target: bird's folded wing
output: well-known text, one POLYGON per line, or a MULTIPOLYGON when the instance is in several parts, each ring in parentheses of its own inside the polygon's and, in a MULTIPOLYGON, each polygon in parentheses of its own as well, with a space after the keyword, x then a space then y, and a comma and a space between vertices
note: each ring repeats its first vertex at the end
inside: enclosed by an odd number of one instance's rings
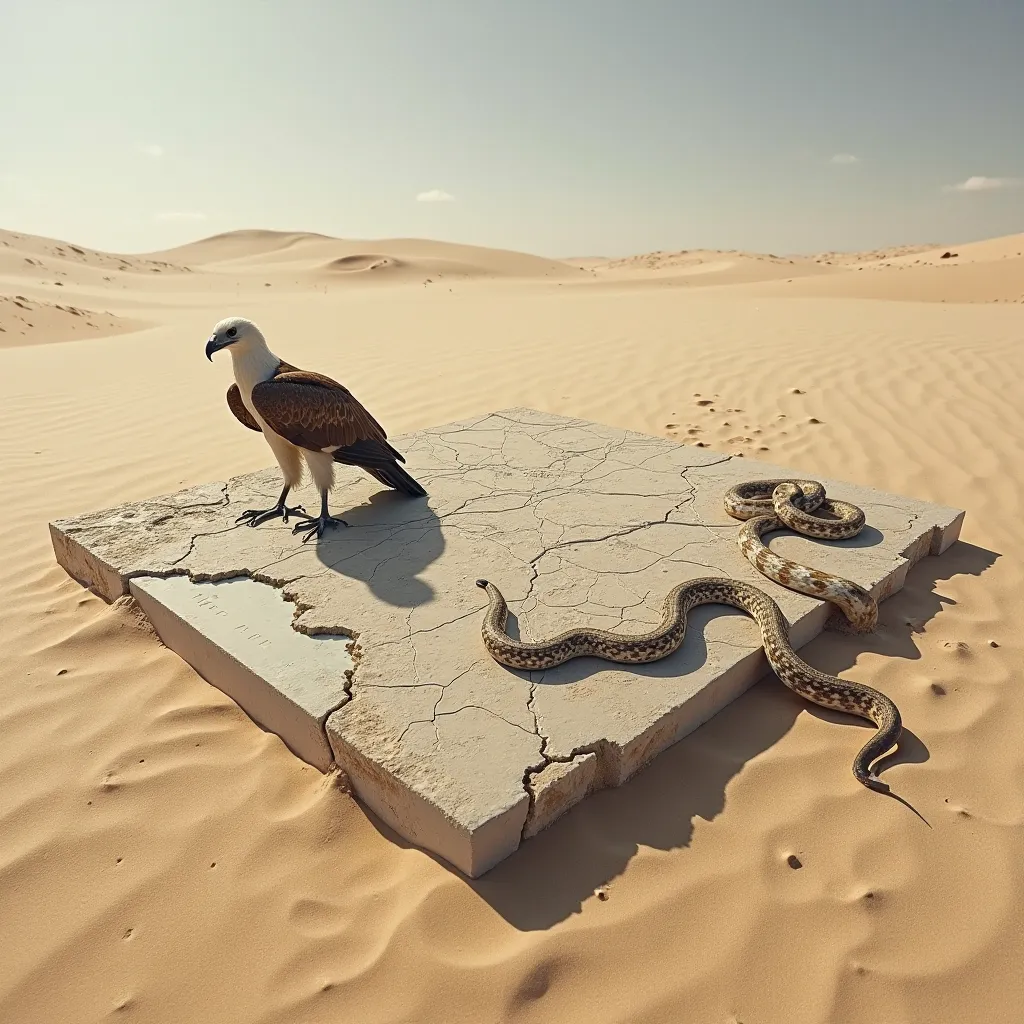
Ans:
POLYGON ((375 439, 362 439, 350 445, 344 446, 333 453, 334 460, 340 463, 360 466, 368 470, 375 467, 393 466, 396 461, 404 463, 406 461, 403 455, 391 446, 388 442, 375 439))
POLYGON ((252 430, 262 432, 261 428, 244 404, 237 384, 233 384, 227 391, 227 403, 231 411, 242 424, 252 430))
POLYGON ((252 402, 259 414, 274 431, 297 446, 313 450, 322 450, 333 447, 343 447, 365 440, 383 441, 387 438, 384 430, 346 388, 331 379, 312 372, 297 370, 279 373, 268 381, 257 384, 252 390, 252 402))

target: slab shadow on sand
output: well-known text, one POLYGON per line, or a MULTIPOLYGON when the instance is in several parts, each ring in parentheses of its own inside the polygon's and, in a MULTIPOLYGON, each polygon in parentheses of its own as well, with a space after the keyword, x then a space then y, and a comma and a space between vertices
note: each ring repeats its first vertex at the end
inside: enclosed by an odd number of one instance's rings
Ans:
POLYGON ((421 576, 425 569, 440 557, 446 547, 440 520, 425 498, 412 499, 389 489, 374 493, 367 502, 350 509, 333 509, 333 514, 347 522, 350 526, 332 528, 315 542, 317 558, 326 568, 347 578, 363 582, 377 599, 394 606, 409 608, 429 602, 434 598, 434 590, 421 576))
MULTIPOLYGON (((689 846, 695 817, 711 820, 724 811, 726 787, 747 762, 775 744, 790 730, 799 714, 807 712, 846 728, 863 730, 864 740, 873 726, 853 717, 827 711, 801 698, 769 675, 691 734, 679 741, 621 786, 591 795, 481 878, 465 882, 511 925, 524 931, 545 929, 577 912, 598 887, 618 877, 641 846, 667 851, 689 846)), ((941 556, 925 559, 909 571, 904 589, 882 603, 877 633, 855 637, 826 631, 802 649, 800 654, 813 666, 832 673, 851 667, 864 651, 909 660, 921 658, 913 634, 952 600, 941 593, 939 582, 963 575, 979 576, 999 558, 996 553, 959 541, 941 556)), ((899 763, 924 763, 930 755, 924 742, 905 726, 898 750, 881 764, 883 771, 899 763)), ((375 826, 392 842, 407 847, 408 843, 367 811, 375 826)), ((927 827, 907 810, 912 825, 927 827)))

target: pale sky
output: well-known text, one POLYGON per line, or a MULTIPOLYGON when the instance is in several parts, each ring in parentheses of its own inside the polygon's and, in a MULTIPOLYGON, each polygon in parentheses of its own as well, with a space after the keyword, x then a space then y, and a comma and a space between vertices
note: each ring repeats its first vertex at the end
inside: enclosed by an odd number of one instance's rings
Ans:
POLYGON ((4 0, 0 29, 0 226, 116 251, 150 251, 239 227, 309 230, 351 238, 427 237, 557 255, 622 255, 654 249, 741 248, 781 253, 870 248, 909 242, 955 242, 1024 231, 1024 0, 429 0, 4 0))

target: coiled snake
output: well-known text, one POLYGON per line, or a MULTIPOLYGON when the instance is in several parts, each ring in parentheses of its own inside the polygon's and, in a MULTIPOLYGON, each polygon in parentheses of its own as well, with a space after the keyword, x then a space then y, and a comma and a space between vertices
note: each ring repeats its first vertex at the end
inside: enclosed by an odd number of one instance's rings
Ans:
MULTIPOLYGON (((488 652, 497 662, 516 670, 544 670, 585 655, 623 664, 647 664, 673 654, 684 641, 688 611, 702 604, 726 604, 748 613, 758 624, 768 662, 781 681, 794 692, 823 707, 850 713, 874 722, 878 729, 853 759, 853 775, 869 789, 888 793, 889 787, 871 771, 871 765, 898 742, 902 729, 901 715, 892 700, 878 691, 816 670, 799 658, 789 642, 789 625, 776 601, 757 587, 725 577, 703 577, 678 584, 665 596, 661 625, 646 634, 624 636, 600 629, 576 628, 542 641, 530 642, 512 639, 505 630, 508 607, 499 589, 484 578, 475 582, 488 593, 488 607, 482 623, 482 640, 488 652)), ((748 480, 729 489, 723 499, 726 513, 745 522, 737 538, 744 555, 762 574, 788 588, 834 603, 844 614, 852 632, 869 632, 876 626, 878 610, 874 597, 854 582, 795 563, 770 551, 760 540, 766 533, 786 527, 810 537, 839 540, 857 535, 865 523, 864 513, 854 505, 826 498, 823 485, 813 480, 748 480), (834 518, 823 518, 813 513, 826 512, 834 518)))

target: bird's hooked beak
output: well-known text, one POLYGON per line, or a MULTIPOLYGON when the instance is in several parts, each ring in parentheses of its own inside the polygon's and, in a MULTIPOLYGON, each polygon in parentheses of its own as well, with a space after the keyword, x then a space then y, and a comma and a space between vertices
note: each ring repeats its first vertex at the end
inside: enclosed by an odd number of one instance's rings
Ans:
POLYGON ((208 360, 212 361, 213 354, 231 344, 235 339, 228 338, 214 334, 208 340, 205 351, 208 360))

